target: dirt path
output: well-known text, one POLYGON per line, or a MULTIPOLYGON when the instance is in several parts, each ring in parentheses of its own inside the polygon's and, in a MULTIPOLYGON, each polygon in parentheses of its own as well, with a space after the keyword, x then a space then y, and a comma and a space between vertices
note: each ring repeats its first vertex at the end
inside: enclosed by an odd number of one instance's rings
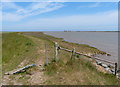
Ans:
POLYGON ((44 83, 45 79, 44 72, 43 71, 44 67, 43 69, 44 64, 44 60, 45 62, 44 57, 45 59, 44 54, 45 53, 44 46, 44 42, 37 38, 29 36, 28 38, 32 39, 37 46, 37 50, 38 56, 37 60, 35 62, 37 66, 37 70, 30 76, 29 84, 30 83, 33 85, 39 85, 37 84, 42 85, 44 83))

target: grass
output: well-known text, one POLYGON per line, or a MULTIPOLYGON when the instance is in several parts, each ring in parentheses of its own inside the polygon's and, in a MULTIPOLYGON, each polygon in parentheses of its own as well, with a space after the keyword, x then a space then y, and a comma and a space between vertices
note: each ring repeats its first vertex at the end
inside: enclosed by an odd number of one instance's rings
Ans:
POLYGON ((31 52, 34 52, 35 48, 34 49, 35 45, 34 47, 35 44, 32 42, 33 41, 27 38, 22 35, 15 33, 3 33, 2 36, 2 48, 3 46, 2 52, 3 56, 2 57, 3 73, 4 73, 11 70, 15 69, 22 61, 26 59, 29 60, 34 56, 30 56, 34 53, 31 52))
POLYGON ((0 86, 2 82, 2 33, 0 31, 0 86))
POLYGON ((57 85, 55 84, 64 85, 62 84, 67 85, 74 85, 72 84, 81 85, 115 85, 117 84, 117 80, 114 75, 108 74, 103 73, 96 70, 95 66, 92 65, 90 61, 87 61, 81 58, 81 59, 68 60, 68 61, 69 62, 65 63, 61 60, 60 60, 57 62, 52 63, 44 68, 46 68, 46 70, 45 74, 49 75, 48 76, 48 79, 45 84, 48 84, 57 85))
MULTIPOLYGON (((54 43, 52 42, 58 42, 60 46, 71 49, 76 48, 76 51, 81 52, 85 54, 87 53, 96 54, 106 54, 106 53, 88 45, 74 43, 70 43, 65 41, 64 42, 62 38, 56 38, 52 36, 47 35, 40 32, 24 32, 20 33, 4 33, 3 36, 3 44, 2 42, 3 50, 3 72, 11 70, 17 67, 22 61, 26 60, 29 61, 25 64, 32 63, 36 63, 36 61, 39 61, 40 57, 42 62, 45 62, 45 51, 44 53, 45 47, 45 42, 47 45, 47 55, 49 59, 49 65, 47 66, 45 66, 44 76, 46 79, 44 83, 42 84, 51 85, 94 85, 115 85, 117 84, 117 80, 115 76, 110 74, 106 74, 97 70, 95 66, 92 63, 93 60, 91 61, 87 58, 83 56, 77 55, 71 60, 71 53, 64 51, 60 51, 58 55, 59 61, 55 62, 53 61, 54 57, 54 43)), ((25 73, 21 73, 21 74, 9 77, 13 80, 17 80, 17 81, 22 83, 23 84, 33 84, 29 82, 30 77, 25 73)), ((34 70, 36 69, 31 69, 30 72, 34 70)), ((12 81, 11 84, 13 84, 12 81)), ((39 85, 39 84, 40 83, 36 84, 39 85)))

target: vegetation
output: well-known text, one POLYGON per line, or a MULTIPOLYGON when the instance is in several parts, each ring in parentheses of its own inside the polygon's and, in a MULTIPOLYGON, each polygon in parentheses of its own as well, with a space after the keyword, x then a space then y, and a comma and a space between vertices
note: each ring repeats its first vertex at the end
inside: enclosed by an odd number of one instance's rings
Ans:
POLYGON ((0 31, 0 86, 2 82, 2 33, 0 31))
POLYGON ((45 70, 44 71, 40 71, 40 67, 39 66, 35 68, 28 70, 27 72, 32 74, 33 75, 28 75, 26 72, 21 74, 13 75, 10 76, 11 82, 8 84, 15 84, 15 81, 17 81, 16 85, 17 84, 22 83, 20 84, 28 85, 32 84, 33 85, 47 84, 52 85, 52 84, 57 85, 113 85, 117 84, 117 80, 115 76, 110 74, 105 73, 98 71, 94 65, 93 64, 94 60, 90 60, 90 59, 84 56, 77 55, 72 58, 74 59, 71 59, 71 53, 64 51, 60 51, 58 56, 59 60, 59 61, 56 62, 52 60, 54 60, 54 43, 55 41, 59 43, 60 46, 71 49, 76 48, 77 51, 87 54, 89 53, 94 54, 106 54, 106 53, 97 49, 98 48, 91 47, 88 45, 74 43, 70 43, 65 41, 64 42, 62 38, 56 38, 52 36, 47 35, 40 32, 26 32, 18 33, 4 33, 3 36, 3 44, 2 42, 3 48, 3 72, 5 72, 14 69, 20 65, 26 60, 25 64, 23 65, 33 63, 40 65, 41 64, 45 64, 46 59, 45 58, 45 44, 47 45, 47 49, 46 47, 47 52, 46 54, 48 58, 49 62, 50 63, 46 66, 44 66, 45 70), (41 72, 45 73, 42 76, 41 72))
POLYGON ((117 80, 114 75, 112 75, 98 71, 96 70, 95 66, 92 65, 90 61, 85 60, 81 58, 82 59, 78 59, 70 60, 66 63, 62 63, 64 62, 61 60, 60 60, 57 62, 51 63, 50 65, 46 66, 46 73, 44 73, 48 75, 48 80, 46 80, 45 84, 50 84, 55 85, 57 84, 64 85, 62 84, 67 85, 74 85, 72 84, 81 85, 111 85, 115 84, 113 85, 117 84, 117 82, 116 84, 117 80))
POLYGON ((35 45, 32 41, 32 40, 29 39, 24 37, 25 36, 15 33, 3 33, 2 36, 2 49, 3 47, 2 52, 3 55, 2 58, 3 74, 4 73, 11 70, 15 69, 22 61, 27 59, 27 61, 28 59, 30 63, 32 56, 35 49, 34 46, 35 48, 34 44, 35 45))

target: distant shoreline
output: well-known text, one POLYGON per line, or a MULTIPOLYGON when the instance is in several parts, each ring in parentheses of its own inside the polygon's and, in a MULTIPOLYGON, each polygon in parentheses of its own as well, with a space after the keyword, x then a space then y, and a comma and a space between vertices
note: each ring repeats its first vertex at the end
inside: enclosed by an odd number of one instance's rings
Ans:
POLYGON ((120 32, 120 31, 73 31, 65 30, 63 31, 0 31, 1 33, 8 32, 120 32))
POLYGON ((120 32, 120 31, 63 31, 66 32, 120 32))

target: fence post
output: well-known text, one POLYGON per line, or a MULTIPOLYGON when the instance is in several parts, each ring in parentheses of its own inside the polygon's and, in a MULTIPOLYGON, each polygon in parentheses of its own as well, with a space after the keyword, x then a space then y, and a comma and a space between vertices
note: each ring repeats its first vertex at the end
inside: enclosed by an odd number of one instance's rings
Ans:
POLYGON ((46 57, 45 65, 48 65, 48 61, 47 50, 47 44, 45 42, 45 59, 46 57))
POLYGON ((58 61, 58 48, 59 46, 57 42, 55 42, 55 61, 58 61))
POLYGON ((117 63, 115 63, 115 76, 117 73, 117 63))
POLYGON ((71 58, 72 60, 75 55, 75 47, 72 51, 72 52, 71 58))

